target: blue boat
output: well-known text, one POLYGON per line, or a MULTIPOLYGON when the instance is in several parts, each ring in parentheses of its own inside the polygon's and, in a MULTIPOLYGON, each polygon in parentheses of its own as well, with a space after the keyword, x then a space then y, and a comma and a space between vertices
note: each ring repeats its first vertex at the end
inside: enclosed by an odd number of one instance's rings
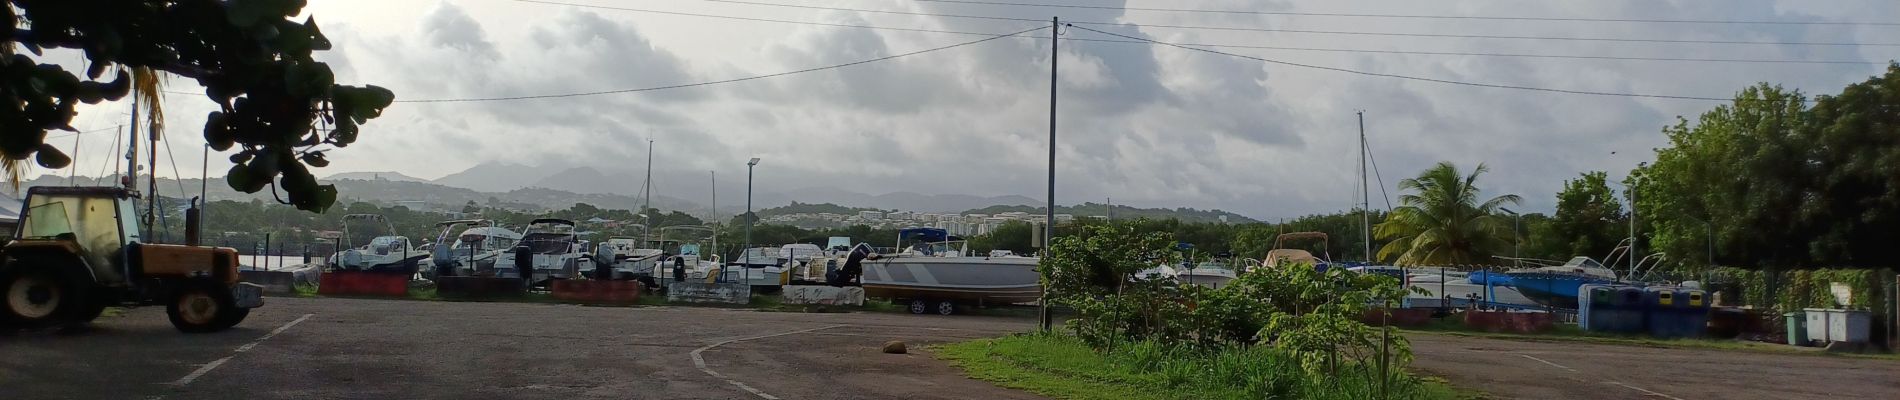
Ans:
POLYGON ((1510 271, 1504 273, 1510 280, 1511 286, 1526 297, 1542 305, 1559 308, 1574 309, 1578 307, 1577 300, 1580 286, 1587 284, 1603 284, 1617 282, 1615 272, 1588 257, 1578 256, 1559 266, 1550 266, 1510 271))
POLYGON ((1494 271, 1484 270, 1482 271, 1473 271, 1468 273, 1467 281, 1472 284, 1482 285, 1488 283, 1494 286, 1510 286, 1513 279, 1502 271, 1494 271))

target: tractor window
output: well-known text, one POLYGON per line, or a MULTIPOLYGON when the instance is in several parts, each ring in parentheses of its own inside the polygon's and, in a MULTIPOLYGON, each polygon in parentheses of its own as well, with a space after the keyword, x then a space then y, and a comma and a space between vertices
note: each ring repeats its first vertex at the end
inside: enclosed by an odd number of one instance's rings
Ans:
POLYGON ((23 226, 24 230, 19 237, 26 238, 48 239, 64 234, 72 233, 71 222, 66 211, 65 201, 52 201, 30 207, 26 214, 26 222, 23 226))

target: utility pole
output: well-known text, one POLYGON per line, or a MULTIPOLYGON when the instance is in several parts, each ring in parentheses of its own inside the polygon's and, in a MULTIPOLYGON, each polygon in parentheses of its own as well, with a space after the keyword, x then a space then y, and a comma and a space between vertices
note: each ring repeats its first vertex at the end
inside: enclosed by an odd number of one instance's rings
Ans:
POLYGON ((1105 198, 1105 216, 1109 221, 1113 221, 1112 204, 1112 197, 1107 197, 1109 198, 1105 198))
POLYGON ((1371 248, 1369 210, 1369 182, 1367 178, 1367 145, 1364 130, 1363 111, 1359 111, 1357 115, 1359 128, 1359 148, 1361 155, 1361 166, 1360 164, 1362 200, 1361 206, 1363 239, 1364 243, 1364 252, 1367 262, 1373 262, 1371 248))
MULTIPOLYGON (((1059 17, 1052 17, 1051 47, 1049 137, 1049 161, 1046 211, 1045 238, 1043 244, 1044 258, 1053 257, 1052 244, 1054 239, 1055 187, 1056 158, 1057 94, 1060 26, 1059 17)), ((1039 301, 1039 326, 1041 331, 1051 331, 1052 320, 1048 304, 1047 288, 1044 284, 1039 301)), ((1046 279, 1049 272, 1045 270, 1041 272, 1046 279)))

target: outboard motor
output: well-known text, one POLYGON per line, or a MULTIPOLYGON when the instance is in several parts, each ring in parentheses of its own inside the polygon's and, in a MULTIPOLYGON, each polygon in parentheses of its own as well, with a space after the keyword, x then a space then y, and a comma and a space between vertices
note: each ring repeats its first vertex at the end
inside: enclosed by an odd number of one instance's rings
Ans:
POLYGON ((599 259, 593 260, 594 269, 593 274, 593 279, 600 280, 610 280, 614 279, 614 271, 611 257, 603 261, 599 259))
POLYGON ((674 263, 673 273, 675 282, 683 282, 686 278, 685 266, 683 257, 674 257, 674 263))
POLYGON ((514 266, 521 279, 531 286, 533 282, 533 253, 531 247, 525 246, 518 246, 514 248, 514 266))

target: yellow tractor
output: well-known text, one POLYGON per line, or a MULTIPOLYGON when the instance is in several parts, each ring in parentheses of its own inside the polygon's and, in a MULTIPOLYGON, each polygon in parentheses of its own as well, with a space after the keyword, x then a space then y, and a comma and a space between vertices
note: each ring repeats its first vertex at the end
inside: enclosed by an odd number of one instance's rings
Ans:
POLYGON ((32 328, 86 323, 94 319, 108 306, 164 304, 173 327, 188 333, 217 332, 242 322, 251 309, 262 305, 262 286, 239 282, 237 250, 230 248, 143 243, 132 200, 138 193, 118 187, 35 187, 28 189, 14 238, 0 249, 0 327, 32 328))

